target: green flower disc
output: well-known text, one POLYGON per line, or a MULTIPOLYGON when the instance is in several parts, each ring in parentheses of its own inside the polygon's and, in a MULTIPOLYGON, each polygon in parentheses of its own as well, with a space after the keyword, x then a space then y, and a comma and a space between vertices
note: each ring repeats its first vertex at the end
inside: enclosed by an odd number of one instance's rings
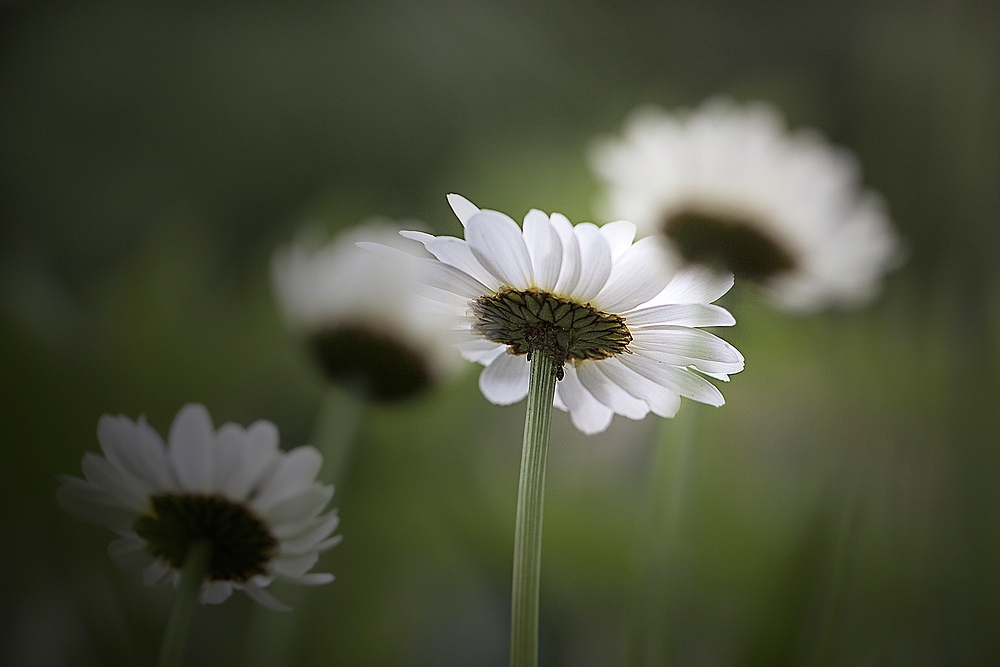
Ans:
POLYGON ((617 315, 602 312, 587 304, 582 304, 539 290, 521 290, 505 289, 496 294, 484 296, 469 303, 475 320, 472 326, 473 331, 491 341, 508 346, 510 353, 531 355, 535 351, 543 351, 553 356, 557 363, 558 375, 562 378, 562 366, 566 361, 598 360, 629 352, 627 348, 632 338, 623 318, 617 315))
POLYGON ((796 265, 793 255, 774 239, 762 232, 762 226, 748 218, 708 215, 688 209, 670 217, 663 225, 663 231, 674 242, 687 262, 703 264, 730 271, 738 277, 759 282, 792 271, 796 265))
POLYGON ((242 583, 254 576, 267 573, 267 565, 277 552, 278 540, 272 535, 264 521, 243 505, 218 495, 169 493, 150 497, 151 510, 133 523, 134 531, 148 543, 149 553, 167 562, 175 569, 181 569, 190 546, 201 539, 211 544, 211 557, 207 577, 212 580, 228 580, 242 583))

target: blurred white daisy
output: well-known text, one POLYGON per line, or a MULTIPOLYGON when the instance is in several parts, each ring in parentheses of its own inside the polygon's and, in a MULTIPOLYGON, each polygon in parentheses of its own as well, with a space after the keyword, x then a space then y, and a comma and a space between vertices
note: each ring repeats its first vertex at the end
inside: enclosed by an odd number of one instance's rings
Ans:
POLYGON ((207 576, 200 590, 199 602, 215 604, 225 601, 236 588, 270 609, 288 609, 264 589, 276 578, 308 586, 332 582, 332 574, 308 572, 317 561, 319 553, 336 545, 341 538, 330 534, 339 526, 336 511, 322 512, 334 490, 315 481, 323 459, 313 447, 299 447, 286 453, 278 449, 278 430, 270 421, 258 421, 245 428, 228 422, 215 431, 209 412, 202 405, 188 404, 179 411, 171 426, 167 445, 142 417, 136 423, 123 416, 102 415, 96 432, 104 457, 88 452, 81 463, 85 479, 63 476, 57 496, 62 507, 75 516, 110 528, 121 537, 108 546, 112 560, 121 570, 141 572, 147 587, 167 582, 179 583, 183 562, 191 544, 207 540, 211 549, 207 576))
POLYGON ((379 401, 399 399, 415 395, 429 387, 455 366, 455 352, 439 337, 440 325, 432 314, 415 306, 414 291, 420 280, 421 264, 404 257, 389 258, 361 251, 354 244, 359 241, 373 241, 403 249, 405 242, 399 236, 400 226, 375 221, 341 234, 333 243, 322 244, 316 236, 306 236, 275 252, 272 262, 273 284, 286 319, 295 330, 306 335, 322 369, 331 381, 349 384, 363 391, 368 398, 379 401))
POLYGON ((653 108, 639 109, 625 125, 624 137, 599 140, 592 149, 592 166, 608 188, 603 213, 635 221, 641 235, 663 233, 688 261, 721 268, 765 286, 777 306, 807 312, 832 305, 857 306, 870 302, 878 292, 883 275, 900 263, 900 245, 887 214, 884 200, 875 192, 862 189, 858 162, 848 150, 829 145, 816 131, 787 132, 782 114, 768 104, 756 103, 741 107, 726 99, 712 99, 695 111, 673 114, 653 108))
POLYGON ((541 350, 555 357, 559 380, 554 405, 570 413, 573 423, 584 433, 597 433, 608 427, 614 413, 641 420, 649 411, 668 418, 676 414, 682 396, 716 406, 725 403, 721 393, 702 374, 724 379, 743 368, 743 357, 730 344, 696 327, 733 325, 735 320, 724 308, 709 304, 730 289, 732 277, 718 277, 698 268, 675 274, 669 254, 656 237, 633 242, 636 226, 624 220, 599 227, 588 222, 573 226, 565 216, 532 210, 524 218, 523 231, 512 218, 495 211, 481 210, 459 195, 448 196, 453 209, 465 227, 465 238, 437 237, 420 232, 402 232, 405 237, 421 242, 437 260, 425 259, 429 295, 443 312, 448 313, 463 356, 486 366, 478 382, 486 398, 496 404, 513 404, 528 395, 530 353, 541 350))

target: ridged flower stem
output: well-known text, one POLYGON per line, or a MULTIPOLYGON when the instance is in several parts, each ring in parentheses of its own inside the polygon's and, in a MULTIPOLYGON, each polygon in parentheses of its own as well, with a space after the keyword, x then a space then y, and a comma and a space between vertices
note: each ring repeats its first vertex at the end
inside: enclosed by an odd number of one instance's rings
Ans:
POLYGON ((519 483, 515 533, 512 586, 510 666, 515 667, 536 667, 538 663, 538 630, 541 545, 545 470, 556 381, 556 362, 552 355, 536 350, 531 359, 528 399, 519 483))
POLYGON ((184 658, 187 646, 189 633, 202 584, 208 571, 211 553, 211 545, 205 541, 199 541, 189 546, 181 571, 181 579, 177 590, 161 648, 157 667, 181 667, 184 663, 184 658))

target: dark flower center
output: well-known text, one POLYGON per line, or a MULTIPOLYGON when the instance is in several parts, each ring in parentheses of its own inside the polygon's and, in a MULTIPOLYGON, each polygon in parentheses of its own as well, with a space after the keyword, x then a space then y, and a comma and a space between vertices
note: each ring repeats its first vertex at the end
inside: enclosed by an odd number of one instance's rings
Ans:
POLYGON ((413 396, 430 386, 432 378, 426 356, 400 342, 397 338, 376 329, 362 325, 348 325, 322 331, 312 336, 312 345, 321 367, 330 380, 360 386, 370 399, 378 401, 391 401, 413 396))
POLYGON ((166 561, 175 569, 181 569, 190 547, 197 541, 207 541, 212 547, 207 577, 212 580, 229 580, 242 583, 254 576, 267 573, 267 565, 277 551, 278 542, 263 521, 243 505, 217 495, 203 494, 177 494, 169 493, 150 497, 151 511, 135 520, 133 527, 137 534, 148 543, 149 552, 154 556, 166 561))
POLYGON ((710 215, 687 209, 669 217, 663 225, 664 233, 674 241, 687 262, 703 264, 730 271, 738 277, 759 282, 793 270, 796 264, 793 255, 775 240, 761 231, 762 227, 748 217, 710 215))
POLYGON ((474 319, 472 330, 490 341, 509 346, 510 353, 531 355, 535 351, 545 351, 556 360, 558 377, 562 378, 562 365, 567 361, 591 359, 600 360, 626 352, 632 337, 622 317, 600 311, 588 305, 576 303, 543 291, 531 290, 522 291, 507 289, 495 295, 486 295, 469 303, 474 319))

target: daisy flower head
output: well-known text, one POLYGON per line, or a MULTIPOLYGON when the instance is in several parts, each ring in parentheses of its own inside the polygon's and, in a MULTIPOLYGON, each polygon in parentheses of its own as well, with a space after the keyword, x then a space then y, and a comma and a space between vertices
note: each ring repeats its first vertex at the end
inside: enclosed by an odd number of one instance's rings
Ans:
POLYGON ((440 326, 432 313, 415 306, 414 291, 420 280, 421 265, 406 255, 391 258, 358 250, 357 241, 373 241, 403 249, 407 243, 399 237, 400 226, 382 221, 371 221, 345 233, 330 243, 323 243, 317 234, 303 235, 293 243, 276 251, 272 260, 273 285, 286 320, 292 328, 306 337, 322 370, 331 381, 351 385, 374 401, 390 401, 415 396, 432 386, 456 366, 455 351, 442 342, 438 333, 440 326))
POLYGON ((900 244, 879 194, 862 188, 858 162, 848 150, 830 145, 816 131, 787 132, 781 112, 764 102, 740 106, 726 99, 715 98, 695 110, 673 113, 653 108, 640 109, 626 122, 623 137, 600 139, 591 150, 592 166, 606 187, 605 213, 635 221, 641 235, 661 234, 676 247, 685 260, 731 271, 738 277, 764 285, 776 306, 793 311, 814 311, 830 306, 861 306, 877 295, 883 275, 900 263, 900 244))
POLYGON ((465 358, 485 365, 478 384, 488 401, 503 405, 518 402, 528 394, 530 357, 541 352, 555 359, 558 382, 553 405, 567 412, 578 429, 589 434, 605 430, 615 413, 639 420, 650 412, 669 418, 676 413, 682 396, 713 405, 724 403, 721 393, 703 375, 724 379, 743 368, 743 357, 730 344, 696 327, 734 325, 732 315, 712 303, 729 289, 733 278, 711 274, 699 268, 676 272, 669 253, 655 236, 632 243, 637 229, 630 222, 618 221, 599 227, 590 223, 572 224, 565 216, 532 210, 525 216, 522 229, 513 219, 496 211, 482 210, 458 195, 449 195, 450 204, 465 228, 464 239, 403 231, 404 237, 421 242, 434 259, 427 259, 428 298, 450 317, 457 345, 465 358))
POLYGON ((171 581, 177 587, 186 556, 195 543, 208 543, 210 555, 207 572, 199 593, 200 603, 220 604, 238 589, 266 607, 278 610, 288 609, 264 589, 276 578, 307 586, 332 582, 332 574, 309 572, 322 552, 340 542, 340 536, 330 536, 339 524, 336 511, 323 512, 334 490, 315 481, 323 457, 310 445, 283 452, 278 447, 278 430, 270 421, 258 421, 245 428, 228 422, 216 430, 204 405, 188 404, 181 409, 173 421, 166 444, 141 416, 137 423, 124 416, 103 415, 98 423, 97 435, 103 456, 87 452, 82 459, 83 479, 63 475, 57 497, 62 507, 79 518, 108 527, 120 536, 107 548, 114 564, 124 571, 141 571, 147 587, 171 581))

